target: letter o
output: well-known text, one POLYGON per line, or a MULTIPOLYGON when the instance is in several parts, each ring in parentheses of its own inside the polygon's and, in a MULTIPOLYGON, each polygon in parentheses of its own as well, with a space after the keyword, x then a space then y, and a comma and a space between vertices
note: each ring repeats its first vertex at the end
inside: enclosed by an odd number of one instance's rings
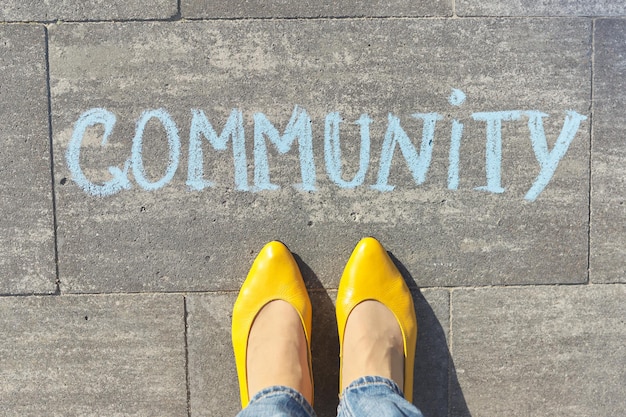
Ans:
POLYGON ((167 184, 173 177, 179 165, 180 147, 180 140, 177 126, 167 111, 162 109, 144 111, 137 123, 135 136, 133 140, 131 157, 133 173, 136 181, 139 186, 148 191, 158 190, 167 184), (147 179, 143 163, 142 151, 143 149, 143 136, 146 125, 153 118, 158 119, 165 129, 167 136, 169 150, 168 165, 164 176, 159 180, 155 182, 151 182, 147 179))

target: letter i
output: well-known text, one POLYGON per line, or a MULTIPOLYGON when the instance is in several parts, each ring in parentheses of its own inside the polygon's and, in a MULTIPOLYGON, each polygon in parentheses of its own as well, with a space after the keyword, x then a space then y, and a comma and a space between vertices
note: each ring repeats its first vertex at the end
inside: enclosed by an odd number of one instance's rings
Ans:
MULTIPOLYGON (((464 125, 456 119, 452 119, 452 125, 451 138, 449 156, 448 181, 448 189, 453 190, 458 189, 459 179, 460 150, 460 146, 464 125)), ((466 96, 461 90, 453 89, 451 94, 448 100, 451 105, 456 106, 460 106, 465 102, 466 96)))

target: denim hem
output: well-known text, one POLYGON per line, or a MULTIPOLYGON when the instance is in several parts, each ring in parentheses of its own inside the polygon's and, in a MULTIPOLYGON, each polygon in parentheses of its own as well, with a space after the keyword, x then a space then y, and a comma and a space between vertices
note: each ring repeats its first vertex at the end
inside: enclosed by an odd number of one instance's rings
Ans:
POLYGON ((263 399, 279 396, 285 396, 289 397, 298 403, 309 416, 315 416, 315 413, 311 405, 299 391, 287 386, 275 385, 277 386, 271 386, 263 389, 254 395, 249 402, 248 407, 263 399))
POLYGON ((354 389, 366 386, 377 385, 383 385, 388 387, 397 394, 404 398, 404 394, 401 388, 392 380, 385 377, 379 376, 364 376, 357 379, 352 382, 344 389, 340 395, 341 399, 345 394, 347 392, 354 389))
POLYGON ((340 398, 340 402, 337 410, 340 417, 362 417, 366 416, 387 417, 424 417, 417 407, 405 399, 401 388, 391 379, 380 376, 364 376, 353 381, 343 391, 340 398))

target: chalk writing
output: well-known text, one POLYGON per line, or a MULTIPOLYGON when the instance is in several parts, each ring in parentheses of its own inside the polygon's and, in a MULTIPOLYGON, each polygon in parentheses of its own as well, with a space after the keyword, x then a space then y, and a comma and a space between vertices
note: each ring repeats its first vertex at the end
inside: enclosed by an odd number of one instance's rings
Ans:
POLYGON ((283 154, 289 151, 296 138, 298 139, 302 179, 302 183, 295 186, 306 191, 314 191, 316 174, 313 158, 312 135, 311 120, 306 111, 296 106, 282 137, 278 131, 263 113, 254 113, 254 155, 255 161, 254 178, 256 190, 274 190, 280 188, 276 185, 271 183, 269 179, 269 170, 265 137, 269 139, 276 147, 279 152, 283 154))
POLYGON ((73 134, 66 152, 66 160, 74 182, 87 193, 96 196, 104 197, 112 195, 124 189, 130 189, 131 185, 128 179, 128 172, 131 160, 126 161, 123 171, 116 167, 110 167, 109 171, 113 178, 101 185, 97 185, 89 181, 84 174, 81 168, 79 160, 81 147, 84 135, 88 127, 94 126, 99 124, 103 125, 105 130, 101 144, 103 146, 106 144, 116 122, 116 117, 113 113, 101 108, 94 108, 82 114, 74 126, 73 134))
POLYGON ((175 123, 169 114, 163 109, 145 111, 141 116, 137 123, 136 130, 136 134, 133 139, 131 156, 133 173, 139 186, 148 191, 158 190, 167 184, 173 177, 178 167, 180 151, 180 142, 178 130, 175 123), (142 143, 144 130, 146 125, 152 118, 158 119, 164 127, 167 135, 169 149, 168 164, 165 175, 158 181, 154 182, 150 182, 146 179, 142 155, 142 143))
POLYGON ((486 167, 487 185, 475 189, 488 191, 494 193, 501 193, 505 191, 501 184, 502 137, 501 136, 502 122, 505 121, 517 120, 521 118, 522 111, 498 111, 496 112, 484 112, 474 113, 472 116, 474 120, 486 122, 486 135, 487 139, 486 146, 486 167))
POLYGON ((372 121, 368 115, 364 114, 354 123, 360 125, 360 133, 361 141, 359 161, 359 169, 351 181, 345 181, 342 177, 341 154, 340 143, 339 126, 342 120, 338 112, 332 112, 327 115, 325 123, 324 151, 326 168, 329 178, 342 188, 353 188, 363 184, 369 166, 370 156, 370 132, 369 127, 372 121))
MULTIPOLYGON (((448 183, 448 189, 454 190, 458 189, 459 179, 460 149, 462 135, 464 126, 460 121, 453 119, 452 122, 451 138, 449 154, 448 183)), ((465 102, 466 96, 461 90, 454 89, 449 99, 449 103, 454 106, 460 106, 465 102)))
POLYGON ((549 182, 554 174, 558 164, 567 151, 577 132, 581 122, 587 118, 573 111, 568 112, 561 132, 554 146, 552 151, 548 152, 547 144, 543 126, 543 118, 549 115, 534 111, 525 112, 529 117, 528 125, 531 135, 531 142, 535 155, 541 166, 541 170, 532 187, 527 193, 525 197, 527 200, 534 201, 549 182))
POLYGON ((424 183, 430 163, 432 154, 435 125, 437 120, 441 120, 442 116, 436 113, 430 113, 426 114, 414 114, 413 117, 423 120, 423 131, 420 152, 417 151, 406 133, 400 125, 400 119, 389 113, 388 120, 388 127, 383 143, 377 182, 371 188, 382 191, 392 191, 395 187, 387 184, 389 174, 392 160, 396 144, 398 144, 402 153, 415 181, 418 185, 424 183))
MULTIPOLYGON (((254 113, 253 151, 254 165, 253 185, 249 186, 243 112, 237 108, 232 110, 219 135, 202 110, 193 109, 189 134, 189 151, 186 183, 190 190, 199 191, 214 186, 213 182, 205 178, 203 166, 205 138, 217 153, 227 150, 229 141, 232 147, 234 166, 234 179, 237 190, 256 192, 264 190, 278 190, 279 186, 271 182, 267 146, 269 141, 281 155, 289 152, 297 140, 302 183, 293 185, 302 191, 316 191, 316 168, 314 162, 312 120, 305 109, 296 105, 282 135, 264 113, 254 113)), ((132 187, 129 177, 131 171, 137 186, 147 191, 159 190, 171 181, 179 167, 181 143, 178 127, 166 109, 145 110, 137 120, 130 158, 123 162, 123 167, 108 167, 111 179, 101 184, 92 183, 85 175, 80 163, 80 153, 83 139, 88 128, 99 125, 105 128, 100 146, 106 145, 117 121, 115 114, 103 108, 93 108, 81 114, 75 124, 66 153, 66 161, 73 180, 82 190, 93 196, 106 197, 132 187), (165 172, 159 180, 151 182, 146 176, 142 155, 145 126, 153 119, 158 120, 167 135, 168 159, 165 172)), ((501 175, 502 153, 502 123, 527 118, 531 146, 540 168, 536 178, 524 198, 533 202, 547 186, 586 117, 572 110, 567 111, 563 126, 552 150, 549 151, 543 121, 549 115, 536 110, 510 110, 472 113, 472 120, 485 123, 485 158, 486 184, 475 189, 497 194, 505 192, 501 175)), ((422 184, 426 181, 431 162, 437 122, 444 118, 440 113, 414 113, 413 117, 422 123, 422 133, 418 148, 412 141, 396 115, 389 113, 378 166, 376 181, 370 188, 383 192, 393 191, 395 186, 389 183, 390 171, 397 146, 416 185, 422 184)), ((353 123, 360 127, 360 145, 358 170, 349 181, 343 177, 340 127, 343 121, 339 112, 329 112, 325 118, 324 133, 324 163, 328 178, 339 187, 348 189, 363 185, 370 163, 371 147, 370 126, 373 121, 366 113, 353 123)), ((453 118, 448 159, 447 189, 455 190, 459 187, 460 150, 464 126, 459 120, 453 118)), ((462 106, 467 96, 460 90, 454 89, 448 100, 452 106, 462 106)))
POLYGON ((229 138, 232 138, 236 189, 243 191, 248 191, 247 164, 245 145, 245 138, 242 112, 236 109, 232 111, 221 134, 218 136, 208 119, 203 111, 194 109, 192 113, 192 119, 190 131, 187 185, 193 190, 200 191, 205 188, 213 186, 212 182, 204 179, 203 164, 203 153, 201 136, 205 137, 215 150, 226 150, 229 138))

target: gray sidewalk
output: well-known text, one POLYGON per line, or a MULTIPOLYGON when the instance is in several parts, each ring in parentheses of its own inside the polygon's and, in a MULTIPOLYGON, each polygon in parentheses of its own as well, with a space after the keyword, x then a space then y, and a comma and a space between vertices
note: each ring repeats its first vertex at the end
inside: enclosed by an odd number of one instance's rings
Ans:
POLYGON ((320 417, 332 416, 337 405, 338 340, 333 307, 341 271, 358 239, 375 235, 391 253, 413 291, 420 326, 414 399, 426 416, 626 416, 626 134, 626 3, 619 1, 556 1, 474 0, 317 2, 172 0, 6 1, 0 7, 0 161, 3 178, 0 260, 0 415, 23 416, 235 416, 240 401, 229 333, 232 303, 258 250, 269 240, 280 239, 295 253, 312 296, 314 311, 313 348, 317 411, 320 417))

